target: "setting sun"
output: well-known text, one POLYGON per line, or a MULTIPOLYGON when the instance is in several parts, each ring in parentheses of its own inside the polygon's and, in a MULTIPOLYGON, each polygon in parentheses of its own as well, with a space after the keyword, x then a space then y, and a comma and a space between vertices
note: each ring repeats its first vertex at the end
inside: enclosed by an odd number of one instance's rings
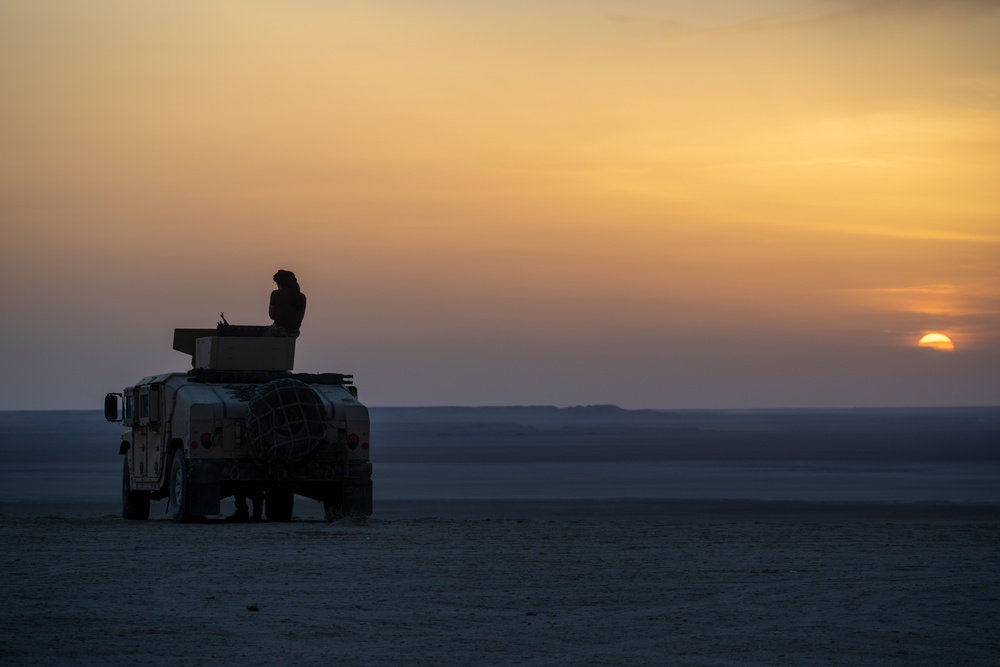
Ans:
POLYGON ((937 333, 930 333, 923 336, 917 344, 921 347, 926 347, 937 350, 942 350, 953 351, 954 347, 953 343, 949 337, 943 334, 937 333))

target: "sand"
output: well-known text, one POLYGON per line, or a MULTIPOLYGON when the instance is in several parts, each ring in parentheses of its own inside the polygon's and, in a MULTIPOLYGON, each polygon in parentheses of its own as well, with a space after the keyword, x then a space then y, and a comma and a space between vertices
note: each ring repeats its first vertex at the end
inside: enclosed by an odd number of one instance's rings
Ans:
POLYGON ((381 503, 370 521, 325 523, 313 507, 300 503, 293 523, 229 524, 216 521, 184 525, 162 520, 155 505, 152 521, 125 522, 112 503, 0 503, 0 664, 217 665, 514 665, 779 665, 1000 665, 1000 516, 996 507, 896 505, 614 501, 429 501, 381 503))

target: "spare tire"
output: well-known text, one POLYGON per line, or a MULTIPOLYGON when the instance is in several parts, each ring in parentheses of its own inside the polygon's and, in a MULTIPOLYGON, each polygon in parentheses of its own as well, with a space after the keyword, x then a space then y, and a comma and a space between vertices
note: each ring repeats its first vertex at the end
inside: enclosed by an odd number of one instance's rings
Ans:
POLYGON ((314 390, 303 382, 290 378, 281 378, 260 386, 247 403, 246 428, 251 456, 259 463, 280 465, 297 462, 316 449, 324 437, 326 428, 323 403, 314 390))

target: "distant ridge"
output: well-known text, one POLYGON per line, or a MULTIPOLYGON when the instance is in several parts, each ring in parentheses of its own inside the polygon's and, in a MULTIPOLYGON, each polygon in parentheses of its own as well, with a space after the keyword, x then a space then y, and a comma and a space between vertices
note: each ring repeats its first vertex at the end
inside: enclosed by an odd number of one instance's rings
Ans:
POLYGON ((380 460, 419 461, 544 461, 713 460, 1000 461, 1000 407, 779 410, 628 410, 612 405, 559 408, 552 406, 371 408, 373 456, 380 460))
MULTIPOLYGON (((612 405, 583 406, 371 407, 373 461, 423 462, 498 461, 502 462, 667 460, 1000 461, 1000 407, 779 410, 631 410, 612 405)), ((105 421, 101 410, 68 410, 60 411, 0 411, 0 463, 117 462, 122 425, 105 421)))

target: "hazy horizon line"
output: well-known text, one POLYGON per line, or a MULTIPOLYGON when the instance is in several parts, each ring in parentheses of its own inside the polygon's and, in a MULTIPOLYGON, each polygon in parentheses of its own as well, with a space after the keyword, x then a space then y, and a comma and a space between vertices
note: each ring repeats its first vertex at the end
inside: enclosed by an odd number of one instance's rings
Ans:
MULTIPOLYGON (((551 404, 501 404, 459 405, 447 404, 445 405, 365 405, 370 410, 481 410, 518 409, 585 410, 608 409, 625 412, 827 412, 860 411, 902 411, 925 410, 969 410, 1000 409, 1000 404, 937 405, 857 406, 745 407, 725 407, 683 408, 679 407, 651 408, 628 408, 613 404, 583 404, 562 406, 551 404)), ((101 407, 95 408, 34 408, 12 409, 0 408, 0 413, 61 412, 102 412, 101 407)))

